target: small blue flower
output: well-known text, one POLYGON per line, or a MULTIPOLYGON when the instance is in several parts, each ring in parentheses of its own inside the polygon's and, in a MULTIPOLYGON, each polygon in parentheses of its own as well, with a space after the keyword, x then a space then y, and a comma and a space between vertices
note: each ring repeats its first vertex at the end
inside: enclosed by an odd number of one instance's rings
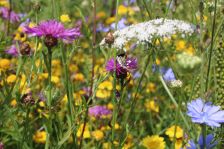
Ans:
POLYGON ((187 115, 190 116, 192 118, 192 122, 201 124, 205 124, 212 127, 220 127, 220 123, 223 123, 224 121, 224 111, 222 110, 220 110, 220 106, 211 105, 213 104, 211 102, 207 102, 205 103, 201 98, 197 98, 199 99, 194 100, 187 104, 187 110, 188 108, 187 115))
MULTIPOLYGON (((172 69, 173 68, 168 68, 163 74, 163 78, 166 82, 170 82, 176 80, 174 73, 172 69)), ((162 71, 162 70, 161 69, 161 71, 162 71)))
MULTIPOLYGON (((210 149, 214 148, 217 144, 218 142, 217 141, 213 141, 214 137, 212 134, 210 134, 206 136, 206 149, 210 149)), ((193 140, 191 140, 188 142, 189 146, 187 146, 187 149, 197 149, 197 147, 193 140)), ((204 148, 203 147, 203 139, 202 135, 201 135, 198 141, 198 145, 200 146, 200 149, 204 148)))

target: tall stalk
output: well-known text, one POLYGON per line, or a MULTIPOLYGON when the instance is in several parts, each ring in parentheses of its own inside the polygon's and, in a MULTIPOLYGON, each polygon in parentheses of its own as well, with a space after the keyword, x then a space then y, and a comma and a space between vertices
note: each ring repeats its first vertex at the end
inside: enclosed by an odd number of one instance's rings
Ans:
MULTIPOLYGON (((115 127, 117 116, 118 110, 117 112, 116 106, 117 108, 116 103, 117 103, 116 98, 116 92, 117 76, 116 72, 117 68, 116 69, 117 65, 117 59, 116 61, 117 53, 117 49, 112 50, 114 51, 113 55, 114 59, 114 65, 115 69, 113 75, 113 97, 112 101, 114 109, 113 108, 112 121, 112 131, 111 136, 112 148, 116 148, 114 146, 114 142, 113 144, 115 137, 115 127)), ((118 12, 119 0, 116 0, 116 9, 115 30, 117 30, 118 18, 118 12)))
POLYGON ((88 118, 88 114, 89 108, 88 104, 90 100, 94 100, 92 98, 93 89, 94 79, 95 74, 94 70, 95 64, 95 53, 94 55, 96 48, 96 24, 97 26, 96 21, 96 0, 93 0, 93 27, 92 44, 92 52, 91 50, 92 56, 92 65, 91 72, 92 70, 91 76, 91 80, 90 91, 88 101, 86 102, 87 104, 86 103, 86 108, 84 120, 84 124, 82 130, 80 139, 80 143, 79 148, 81 149, 82 147, 83 137, 84 133, 88 118))
POLYGON ((209 79, 211 66, 211 62, 213 50, 214 42, 215 31, 216 19, 216 14, 217 4, 217 0, 215 0, 215 7, 212 26, 212 31, 211 44, 209 52, 209 58, 208 65, 207 74, 206 81, 205 92, 207 92, 209 84, 209 79))

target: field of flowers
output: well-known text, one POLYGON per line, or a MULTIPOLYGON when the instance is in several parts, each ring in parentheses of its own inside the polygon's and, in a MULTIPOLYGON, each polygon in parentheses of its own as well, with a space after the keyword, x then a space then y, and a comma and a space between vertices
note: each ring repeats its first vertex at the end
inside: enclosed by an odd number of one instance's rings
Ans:
POLYGON ((224 149, 224 0, 218 0, 0 0, 0 149, 145 149, 224 149))

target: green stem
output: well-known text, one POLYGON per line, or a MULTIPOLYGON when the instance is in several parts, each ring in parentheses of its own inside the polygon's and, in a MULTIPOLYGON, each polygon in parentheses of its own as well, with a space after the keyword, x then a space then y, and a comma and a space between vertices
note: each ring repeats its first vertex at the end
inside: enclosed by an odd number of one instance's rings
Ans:
MULTIPOLYGON (((115 148, 114 145, 113 141, 114 143, 115 131, 115 127, 117 116, 118 111, 116 109, 116 85, 117 81, 116 78, 117 80, 116 76, 117 78, 116 73, 116 71, 117 67, 116 69, 117 64, 116 59, 117 55, 117 51, 118 50, 114 49, 114 62, 115 70, 113 74, 114 79, 113 80, 113 97, 112 101, 114 109, 113 108, 112 121, 112 131, 111 136, 112 148, 115 148)), ((118 17, 118 12, 119 0, 116 0, 116 19, 115 28, 117 31, 118 17)))
POLYGON ((189 126, 187 121, 185 117, 184 116, 184 115, 181 110, 175 99, 171 93, 164 80, 162 76, 159 76, 160 79, 164 87, 170 98, 174 105, 178 110, 182 119, 183 119, 184 123, 186 126, 188 130, 190 130, 190 126, 189 126))
POLYGON ((217 4, 217 0, 215 0, 215 7, 213 20, 212 29, 212 35, 211 44, 209 52, 209 60, 207 72, 206 84, 205 88, 205 92, 207 92, 209 84, 209 80, 211 65, 211 61, 213 49, 214 41, 215 30, 216 18, 216 14, 217 4))
POLYGON ((202 129, 202 136, 203 140, 202 149, 206 149, 206 136, 207 134, 206 129, 206 125, 204 124, 201 125, 202 129))

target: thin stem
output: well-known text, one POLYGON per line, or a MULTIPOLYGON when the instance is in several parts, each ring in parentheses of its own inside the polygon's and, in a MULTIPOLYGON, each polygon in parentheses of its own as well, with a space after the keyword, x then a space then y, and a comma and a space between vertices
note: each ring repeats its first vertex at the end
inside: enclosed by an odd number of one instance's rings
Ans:
POLYGON ((170 98, 174 105, 178 110, 182 119, 183 119, 184 123, 186 126, 188 130, 190 130, 190 126, 189 126, 185 117, 184 116, 184 115, 181 110, 175 99, 171 93, 164 80, 162 76, 159 76, 160 79, 164 87, 170 98))
POLYGON ((80 144, 79 148, 81 149, 82 147, 83 137, 86 125, 88 118, 89 105, 88 107, 89 100, 93 100, 92 97, 93 90, 94 78, 95 74, 94 70, 95 64, 95 54, 94 54, 96 47, 96 23, 97 25, 96 20, 96 0, 94 0, 93 3, 93 28, 92 43, 92 69, 91 84, 89 96, 89 98, 87 102, 85 115, 84 119, 84 123, 80 139, 80 144))
POLYGON ((211 66, 211 61, 213 49, 214 41, 215 30, 216 18, 216 14, 217 4, 217 0, 215 0, 215 7, 213 20, 212 29, 212 36, 210 49, 209 54, 209 60, 207 72, 206 84, 205 88, 205 92, 207 92, 209 83, 209 79, 211 66))
POLYGON ((48 71, 48 86, 49 84, 48 93, 48 105, 50 108, 52 101, 52 84, 51 80, 52 76, 52 52, 51 48, 48 48, 48 62, 49 66, 48 71))
POLYGON ((202 136, 203 140, 202 149, 206 149, 206 136, 207 134, 206 129, 206 125, 204 124, 201 125, 202 129, 202 136))
MULTIPOLYGON (((114 63, 115 69, 113 75, 114 79, 113 80, 113 97, 112 101, 114 109, 113 108, 112 123, 112 131, 111 136, 112 148, 115 148, 114 144, 115 130, 115 126, 117 117, 117 113, 118 111, 116 109, 116 91, 117 77, 116 73, 117 67, 116 69, 117 65, 117 61, 116 59, 117 55, 117 51, 118 50, 114 49, 114 63)), ((118 12, 119 0, 116 0, 116 17, 115 30, 117 30, 118 18, 118 12)))

